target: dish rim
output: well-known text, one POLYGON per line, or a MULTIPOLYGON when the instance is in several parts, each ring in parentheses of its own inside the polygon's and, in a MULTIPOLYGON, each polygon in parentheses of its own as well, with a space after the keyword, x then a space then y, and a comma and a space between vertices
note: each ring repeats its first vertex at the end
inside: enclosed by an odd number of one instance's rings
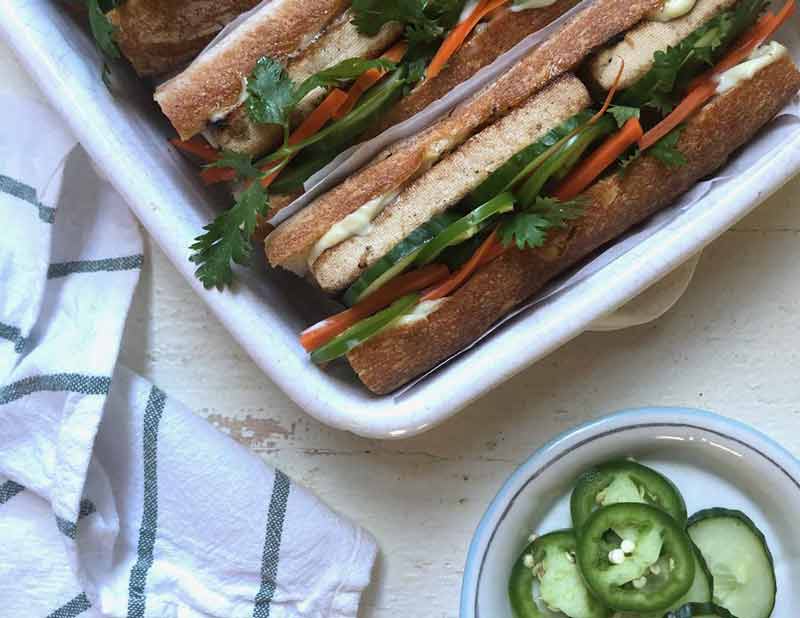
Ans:
POLYGON ((459 605, 459 618, 474 618, 478 587, 484 556, 498 528, 517 494, 524 488, 534 475, 569 452, 579 449, 589 441, 615 430, 628 429, 643 425, 691 427, 716 433, 741 441, 742 435, 748 438, 747 446, 760 454, 778 468, 800 489, 800 460, 774 439, 752 426, 738 420, 705 410, 685 407, 665 407, 654 406, 625 409, 576 426, 561 433, 549 440, 524 461, 504 482, 482 516, 471 540, 466 558, 459 605))

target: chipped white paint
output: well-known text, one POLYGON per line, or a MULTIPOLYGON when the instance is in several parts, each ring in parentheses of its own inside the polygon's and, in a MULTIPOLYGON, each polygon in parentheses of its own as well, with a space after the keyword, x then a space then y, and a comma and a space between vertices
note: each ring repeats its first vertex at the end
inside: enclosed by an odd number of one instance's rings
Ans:
MULTIPOLYGON (((382 548, 373 583, 364 600, 361 618, 389 618, 400 615, 455 618, 464 559, 473 529, 502 482, 531 452, 559 432, 613 410, 642 405, 683 405, 711 409, 755 425, 800 456, 800 383, 796 377, 800 358, 800 293, 797 271, 800 257, 800 181, 795 181, 710 247, 701 261, 693 284, 675 308, 657 322, 618 333, 589 333, 517 376, 433 432, 405 442, 379 443, 332 430, 307 417, 265 378, 204 307, 157 248, 149 246, 143 278, 135 298, 121 355, 122 362, 154 381, 230 435, 319 494, 321 498, 374 533, 382 548)), ((0 46, 0 76, 4 84, 14 83, 7 52, 0 46)))

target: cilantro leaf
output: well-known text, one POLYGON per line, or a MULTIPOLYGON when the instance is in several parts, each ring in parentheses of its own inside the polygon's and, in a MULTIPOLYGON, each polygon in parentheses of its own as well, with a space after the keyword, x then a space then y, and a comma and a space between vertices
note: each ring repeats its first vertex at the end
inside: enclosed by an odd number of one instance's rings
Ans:
POLYGON ((583 213, 581 201, 577 199, 565 202, 549 197, 539 197, 531 208, 513 214, 504 220, 498 231, 502 244, 507 247, 514 243, 521 250, 540 247, 544 245, 551 230, 566 228, 569 221, 579 218, 583 213))
POLYGON ((618 100, 621 105, 636 107, 651 107, 666 115, 673 109, 683 95, 691 80, 709 67, 717 63, 743 32, 755 22, 768 3, 768 0, 742 0, 734 7, 721 13, 710 21, 693 32, 676 46, 655 53, 653 66, 643 77, 619 96, 618 100))
POLYGON ((120 58, 120 52, 114 39, 116 29, 106 16, 100 4, 100 0, 86 0, 86 4, 88 13, 89 26, 98 48, 107 58, 116 59, 120 58))
POLYGON ((405 26, 405 35, 411 47, 437 41, 443 38, 447 31, 457 24, 466 0, 398 0, 391 2, 384 0, 353 0, 352 7, 354 15, 353 21, 360 33, 369 36, 375 36, 386 23, 399 22, 405 26))
POLYGON ((290 113, 295 104, 294 93, 294 85, 282 64, 270 57, 261 57, 247 80, 247 107, 250 118, 257 123, 288 126, 290 113))
POLYGON ((651 147, 647 152, 668 167, 673 168, 677 168, 687 164, 687 160, 685 156, 681 151, 677 149, 677 145, 684 128, 683 126, 679 126, 651 147))
POLYGON ((229 150, 223 150, 217 160, 204 167, 231 168, 236 172, 238 179, 254 179, 259 177, 263 174, 254 164, 250 155, 229 150))
POLYGON ((619 128, 622 128, 630 118, 640 118, 641 112, 639 108, 619 105, 613 105, 607 110, 614 118, 619 128))
POLYGON ((256 229, 260 217, 265 217, 269 210, 269 199, 266 191, 259 182, 253 182, 238 198, 234 207, 222 214, 204 228, 206 233, 197 238, 191 249, 193 253, 189 260, 198 265, 195 275, 201 280, 206 289, 216 288, 221 290, 233 280, 232 263, 247 265, 252 257, 252 244, 251 239, 256 229))
POLYGON ((259 60, 247 80, 247 107, 249 116, 254 122, 262 124, 275 124, 288 128, 292 112, 297 105, 311 92, 317 88, 335 86, 355 80, 370 69, 380 69, 388 72, 396 67, 395 63, 384 59, 371 59, 353 58, 345 60, 313 75, 299 85, 292 81, 282 64, 275 60, 265 56, 259 60))
POLYGON ((306 96, 315 89, 321 87, 337 86, 357 79, 364 73, 372 69, 379 69, 387 72, 396 68, 396 64, 388 60, 382 59, 372 59, 352 58, 343 61, 329 68, 319 72, 306 79, 301 85, 294 90, 293 95, 295 104, 299 103, 306 96))

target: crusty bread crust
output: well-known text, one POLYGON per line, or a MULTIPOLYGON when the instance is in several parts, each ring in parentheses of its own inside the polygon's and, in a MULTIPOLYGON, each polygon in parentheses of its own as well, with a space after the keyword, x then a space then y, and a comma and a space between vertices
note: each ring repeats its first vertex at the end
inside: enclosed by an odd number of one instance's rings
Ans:
POLYGON ((352 176, 277 228, 267 240, 266 249, 269 262, 274 266, 288 267, 301 261, 314 245, 332 226, 370 200, 403 186, 481 129, 506 114, 557 77, 575 67, 593 50, 640 21, 648 12, 662 5, 662 0, 597 0, 566 23, 549 39, 530 53, 496 81, 454 109, 450 114, 419 134, 392 146, 378 156, 374 162, 352 176))
POLYGON ((158 88, 154 97, 164 113, 168 117, 182 139, 188 139, 202 131, 212 116, 234 108, 241 95, 243 81, 252 70, 259 58, 266 55, 282 62, 307 46, 319 32, 348 7, 349 0, 274 0, 262 7, 222 41, 201 55, 184 71, 158 88))
POLYGON ((443 97, 455 87, 471 78, 483 67, 487 66, 530 34, 543 28, 577 4, 578 0, 559 0, 550 6, 522 11, 504 10, 498 15, 479 27, 451 59, 443 71, 434 79, 424 81, 393 107, 376 127, 371 130, 367 138, 375 136, 389 128, 410 118, 443 97))
POLYGON ((670 170, 651 157, 645 156, 633 163, 622 178, 618 175, 609 176, 595 184, 584 194, 589 204, 585 214, 571 230, 554 238, 543 249, 523 252, 514 249, 485 267, 426 319, 381 333, 349 354, 349 362, 366 386, 376 394, 386 394, 413 379, 471 343, 501 318, 538 291, 551 279, 670 203, 693 186, 698 180, 720 168, 731 154, 753 137, 756 132, 782 109, 800 89, 800 73, 787 56, 763 70, 753 79, 714 99, 687 123, 678 145, 689 163, 676 170, 670 170))
POLYGON ((108 13, 108 18, 117 29, 115 38, 123 54, 128 58, 138 75, 145 76, 162 74, 178 68, 190 60, 202 50, 223 27, 237 16, 255 6, 259 0, 220 0, 213 2, 198 0, 128 0, 108 13))
POLYGON ((356 280, 364 270, 370 267, 415 229, 435 216, 454 206, 475 189, 492 173, 519 152, 541 138, 549 131, 585 109, 592 103, 589 92, 580 80, 568 73, 558 78, 523 104, 498 121, 476 134, 410 185, 374 219, 368 231, 344 241, 321 254, 311 268, 315 280, 322 289, 329 293, 339 292, 356 280))

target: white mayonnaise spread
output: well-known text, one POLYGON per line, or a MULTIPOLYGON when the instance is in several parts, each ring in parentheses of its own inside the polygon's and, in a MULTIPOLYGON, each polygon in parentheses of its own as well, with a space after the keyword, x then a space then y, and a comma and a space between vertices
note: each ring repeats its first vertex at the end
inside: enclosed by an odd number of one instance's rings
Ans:
POLYGON ((697 0, 666 0, 663 7, 649 15, 650 19, 661 22, 668 22, 686 15, 692 11, 695 5, 697 0))
POLYGON ((398 192, 394 191, 383 195, 371 200, 330 228, 326 234, 313 246, 308 258, 308 264, 312 265, 323 252, 353 237, 369 233, 372 221, 398 196, 398 192))
POLYGON ((721 94, 733 89, 745 81, 752 79, 758 72, 777 61, 788 53, 787 48, 777 42, 773 41, 754 50, 747 60, 717 76, 716 80, 718 84, 716 92, 721 94))
POLYGON ((527 10, 547 7, 552 5, 558 0, 515 0, 512 4, 511 10, 514 12, 518 12, 527 10))
POLYGON ((446 299, 442 298, 437 300, 427 301, 423 301, 416 305, 412 311, 397 319, 393 326, 402 326, 411 325, 422 320, 426 319, 440 307, 446 299))
POLYGON ((211 123, 218 122, 225 119, 230 113, 245 103, 248 97, 247 84, 247 79, 243 76, 241 79, 242 86, 240 94, 237 100, 233 105, 212 114, 209 119, 211 123))

